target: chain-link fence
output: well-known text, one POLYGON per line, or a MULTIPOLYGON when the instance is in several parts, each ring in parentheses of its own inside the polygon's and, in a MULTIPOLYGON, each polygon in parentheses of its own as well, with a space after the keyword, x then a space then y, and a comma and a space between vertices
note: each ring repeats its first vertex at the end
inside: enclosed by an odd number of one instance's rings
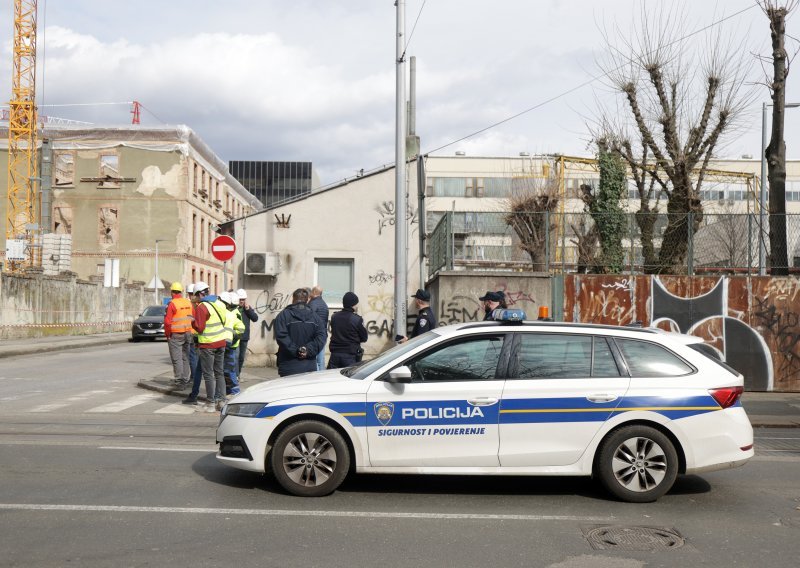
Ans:
POLYGON ((746 274, 780 274, 800 272, 800 215, 794 214, 765 216, 763 229, 758 214, 732 213, 657 214, 642 211, 634 213, 610 213, 604 214, 541 212, 519 213, 487 212, 447 212, 441 216, 428 238, 429 270, 431 274, 443 269, 471 268, 478 269, 516 269, 553 272, 703 274, 741 273, 746 274), (776 246, 774 256, 771 241, 785 246, 776 246))

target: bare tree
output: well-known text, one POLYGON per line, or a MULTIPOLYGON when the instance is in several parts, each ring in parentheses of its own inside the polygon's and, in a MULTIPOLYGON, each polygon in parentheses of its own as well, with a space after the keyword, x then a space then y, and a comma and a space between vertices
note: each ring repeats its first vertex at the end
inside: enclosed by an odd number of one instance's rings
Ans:
POLYGON ((547 168, 548 172, 547 176, 526 178, 513 189, 509 202, 508 212, 505 216, 505 221, 512 227, 519 239, 519 248, 530 256, 533 271, 548 271, 549 251, 552 249, 557 225, 554 213, 559 201, 559 183, 553 172, 555 168, 547 168))
POLYGON ((788 257, 786 227, 785 188, 786 172, 786 149, 784 137, 785 91, 786 80, 789 70, 789 62, 785 45, 786 20, 788 15, 796 6, 796 0, 781 2, 774 0, 762 0, 761 7, 769 19, 772 50, 772 79, 767 81, 773 103, 772 113, 771 138, 764 155, 768 166, 770 220, 769 225, 770 257, 769 261, 773 275, 788 275, 788 257))
POLYGON ((733 49, 727 49, 720 35, 708 38, 705 46, 698 46, 691 35, 683 35, 687 17, 669 10, 660 12, 642 4, 641 14, 632 39, 616 41, 624 35, 617 29, 613 34, 606 32, 607 58, 599 62, 612 87, 623 99, 621 113, 602 112, 595 138, 605 138, 627 163, 639 191, 641 208, 635 216, 641 232, 647 272, 674 273, 685 271, 690 233, 694 234, 702 222, 703 210, 700 193, 709 163, 724 134, 730 131, 749 100, 744 88, 747 71, 742 60, 735 57, 733 49), (657 254, 654 230, 662 196, 666 198, 667 221, 657 254))

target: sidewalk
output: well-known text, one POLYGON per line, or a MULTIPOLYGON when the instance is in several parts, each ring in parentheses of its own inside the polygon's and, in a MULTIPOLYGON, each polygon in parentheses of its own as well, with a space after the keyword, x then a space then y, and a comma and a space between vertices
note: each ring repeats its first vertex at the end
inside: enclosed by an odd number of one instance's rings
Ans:
MULTIPOLYGON (((184 398, 188 395, 191 390, 191 385, 179 390, 172 384, 173 376, 172 369, 154 377, 141 379, 136 385, 141 388, 179 397, 184 398)), ((249 367, 245 366, 242 371, 242 375, 239 381, 240 387, 242 391, 249 387, 253 386, 262 382, 278 378, 277 368, 271 367, 249 367)), ((199 397, 204 401, 205 393, 205 387, 203 382, 201 382, 199 397)))
MULTIPOLYGON (((747 392, 743 395, 742 403, 754 428, 755 427, 782 428, 800 428, 800 393, 779 393, 747 392)), ((178 391, 172 384, 172 372, 168 371, 160 375, 140 380, 138 387, 166 394, 183 397, 188 395, 190 387, 178 391)), ((245 367, 240 382, 242 390, 259 383, 278 378, 277 368, 269 367, 245 367)), ((199 395, 203 398, 205 390, 202 384, 199 395)))
POLYGON ((58 351, 86 347, 100 346, 126 342, 130 339, 131 335, 129 331, 77 336, 58 336, 22 339, 0 341, 0 358, 58 351))
MULTIPOLYGON (((793 428, 800 428, 800 393, 750 392, 746 392, 742 398, 742 403, 754 427, 793 428)), ((59 336, 43 338, 0 341, 0 358, 38 354, 78 348, 91 347, 127 342, 130 336, 129 332, 110 333, 81 336, 59 336)), ((138 383, 138 387, 184 398, 188 394, 189 388, 177 392, 171 384, 172 376, 171 369, 155 376, 142 378, 138 383)), ((240 383, 243 389, 261 382, 277 378, 277 369, 270 367, 244 367, 240 383)), ((205 388, 201 386, 201 397, 205 388)))

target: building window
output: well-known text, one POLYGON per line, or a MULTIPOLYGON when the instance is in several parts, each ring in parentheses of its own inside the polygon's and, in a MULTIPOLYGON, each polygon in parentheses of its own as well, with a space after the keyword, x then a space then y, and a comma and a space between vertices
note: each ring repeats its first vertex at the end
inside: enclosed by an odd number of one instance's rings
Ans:
POLYGON ((198 189, 198 166, 195 162, 193 165, 193 174, 192 178, 193 188, 193 192, 196 196, 197 195, 198 189))
POLYGON ((73 153, 67 152, 63 153, 57 152, 54 157, 55 172, 53 182, 55 188, 68 187, 74 187, 75 158, 73 153))
POLYGON ((200 231, 200 252, 204 254, 205 248, 205 219, 201 218, 200 231))
POLYGON ((196 282, 196 268, 193 266, 191 270, 191 282, 192 284, 196 282))
POLYGON ((63 234, 67 235, 71 234, 73 218, 72 208, 69 206, 60 204, 53 207, 53 230, 55 234, 63 234))
POLYGON ((193 213, 192 218, 192 250, 196 250, 197 224, 197 215, 193 213))
POLYGON ((323 288, 323 299, 330 305, 341 306, 342 298, 345 293, 349 291, 353 291, 354 283, 354 263, 353 259, 315 259, 315 283, 323 288))
POLYGON ((120 172, 119 157, 116 153, 110 154, 100 154, 99 171, 100 178, 104 178, 99 183, 98 187, 104 189, 118 189, 121 187, 120 182, 120 172))
POLYGON ((214 284, 213 289, 215 294, 219 294, 220 292, 219 288, 218 287, 218 275, 216 272, 214 275, 214 284))

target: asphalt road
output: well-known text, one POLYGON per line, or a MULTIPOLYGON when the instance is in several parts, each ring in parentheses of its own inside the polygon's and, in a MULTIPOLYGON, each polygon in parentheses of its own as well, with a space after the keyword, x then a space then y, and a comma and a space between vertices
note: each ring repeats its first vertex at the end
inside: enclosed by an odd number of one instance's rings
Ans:
POLYGON ((164 343, 110 346, 0 361, 0 566, 306 566, 546 566, 550 567, 729 566, 796 567, 800 550, 800 430, 758 429, 756 458, 740 469, 680 478, 673 490, 656 504, 634 505, 611 501, 589 479, 389 476, 354 476, 334 495, 317 500, 285 496, 270 479, 220 466, 213 457, 216 414, 182 406, 176 398, 135 389, 135 381, 170 368, 164 343), (683 546, 651 551, 595 550, 586 538, 589 531, 600 526, 672 528, 686 540, 683 546))

